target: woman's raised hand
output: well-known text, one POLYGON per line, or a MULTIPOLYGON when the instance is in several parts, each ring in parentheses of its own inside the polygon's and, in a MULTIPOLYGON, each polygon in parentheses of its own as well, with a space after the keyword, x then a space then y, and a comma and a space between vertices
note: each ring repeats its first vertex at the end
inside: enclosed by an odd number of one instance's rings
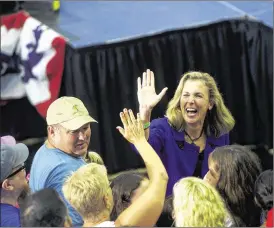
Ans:
POLYGON ((165 94, 168 88, 166 86, 157 96, 155 89, 154 73, 148 69, 147 70, 147 71, 143 73, 142 80, 141 79, 139 76, 137 80, 138 89, 137 93, 140 111, 142 109, 145 109, 151 111, 159 102, 165 94))

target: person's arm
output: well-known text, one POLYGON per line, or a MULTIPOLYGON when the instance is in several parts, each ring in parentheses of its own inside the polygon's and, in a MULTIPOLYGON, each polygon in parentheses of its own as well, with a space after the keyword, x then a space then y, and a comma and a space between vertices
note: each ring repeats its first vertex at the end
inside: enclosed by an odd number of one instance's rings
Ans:
MULTIPOLYGON (((149 134, 148 142, 152 147, 161 159, 163 161, 163 155, 164 150, 163 149, 165 146, 166 141, 167 137, 167 130, 165 126, 165 124, 162 118, 158 119, 156 119, 152 121, 148 130, 150 135, 149 134)), ((135 144, 131 144, 133 151, 139 154, 138 150, 137 149, 134 145, 135 144)))
MULTIPOLYGON (((147 71, 143 73, 142 82, 140 77, 138 77, 137 81, 138 89, 137 93, 139 105, 139 109, 140 117, 143 123, 143 124, 150 123, 151 113, 153 109, 159 102, 165 94, 168 88, 167 87, 165 88, 157 95, 155 90, 155 86, 154 73, 148 69, 147 70, 147 71)), ((148 127, 145 131, 145 136, 148 141, 149 135, 149 129, 148 127)))
MULTIPOLYGON (((151 112, 153 111, 147 108, 142 108, 140 107, 139 109, 140 117, 144 126, 145 124, 150 123, 151 119, 151 112)), ((145 129, 145 137, 147 141, 149 139, 150 127, 149 127, 145 129)))
POLYGON ((163 209, 167 185, 168 180, 168 176, 165 168, 156 152, 155 152, 146 139, 139 113, 136 120, 131 110, 130 111, 124 110, 124 113, 121 113, 121 119, 125 129, 118 127, 118 129, 123 136, 130 142, 134 145, 140 154, 143 159, 146 166, 147 171, 150 182, 148 187, 146 191, 123 212, 120 215, 115 222, 115 226, 154 226, 156 223, 163 209))

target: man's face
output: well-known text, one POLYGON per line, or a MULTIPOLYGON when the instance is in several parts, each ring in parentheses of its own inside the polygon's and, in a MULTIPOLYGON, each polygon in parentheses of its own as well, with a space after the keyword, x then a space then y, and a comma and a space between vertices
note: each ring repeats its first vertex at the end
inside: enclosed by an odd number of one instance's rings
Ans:
POLYGON ((7 191, 14 191, 15 194, 19 196, 23 190, 28 189, 28 185, 26 177, 26 172, 24 167, 23 164, 22 164, 12 170, 12 173, 17 173, 5 180, 2 184, 2 188, 7 191), (20 170, 18 173, 17 171, 20 169, 20 170))
POLYGON ((90 123, 87 123, 78 129, 74 131, 68 130, 61 126, 56 130, 55 131, 53 138, 54 143, 57 148, 63 151, 76 157, 84 156, 87 152, 90 141, 91 132, 90 123))

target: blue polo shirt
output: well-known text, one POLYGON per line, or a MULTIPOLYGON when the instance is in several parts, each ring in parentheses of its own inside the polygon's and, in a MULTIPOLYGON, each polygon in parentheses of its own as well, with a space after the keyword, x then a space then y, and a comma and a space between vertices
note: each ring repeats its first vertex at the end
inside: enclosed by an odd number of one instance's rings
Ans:
MULTIPOLYGON (((150 128, 150 132, 148 141, 157 153, 164 165, 168 174, 169 178, 167 188, 166 197, 172 194, 174 184, 180 179, 185 177, 192 176, 196 167, 198 159, 199 151, 199 147, 193 144, 190 144, 185 141, 184 132, 179 132, 174 129, 170 126, 166 117, 152 120, 150 128)), ((229 134, 224 134, 218 138, 212 137, 214 136, 207 137, 206 144, 204 151, 204 159, 202 163, 202 168, 201 173, 202 179, 208 171, 208 158, 210 153, 217 147, 223 146, 229 144, 229 134)))
POLYGON ((44 143, 40 148, 35 154, 31 168, 29 184, 32 192, 35 192, 45 188, 51 188, 55 189, 64 201, 68 209, 69 215, 72 220, 72 224, 75 226, 80 226, 84 223, 81 217, 76 211, 66 200, 63 194, 62 189, 64 183, 67 177, 83 165, 87 163, 80 157, 77 158, 69 155, 58 149, 48 149, 44 143))

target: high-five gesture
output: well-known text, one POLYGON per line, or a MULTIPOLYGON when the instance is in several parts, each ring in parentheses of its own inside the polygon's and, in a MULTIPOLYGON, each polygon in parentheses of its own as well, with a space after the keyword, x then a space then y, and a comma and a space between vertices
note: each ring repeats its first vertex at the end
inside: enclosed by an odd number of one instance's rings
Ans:
POLYGON ((168 176, 165 168, 161 160, 155 151, 145 138, 145 134, 142 122, 138 113, 137 116, 137 120, 134 116, 133 111, 125 109, 120 113, 120 117, 123 124, 123 128, 118 126, 117 128, 126 140, 133 144, 141 156, 145 164, 149 180, 149 183, 145 191, 126 209, 119 215, 115 222, 115 227, 122 227, 126 226, 133 227, 137 226, 148 227, 153 227, 156 223, 159 217, 162 212, 165 198, 168 179, 168 176))
POLYGON ((137 115, 137 119, 135 119, 133 112, 130 110, 124 109, 123 112, 120 113, 120 117, 123 124, 123 128, 121 127, 116 127, 123 136, 126 139, 131 143, 135 144, 137 142, 141 140, 145 140, 145 135, 142 122, 140 119, 140 115, 138 113, 137 115))
POLYGON ((146 109, 151 111, 157 104, 162 98, 165 94, 167 90, 167 87, 165 88, 157 95, 155 89, 154 73, 148 69, 147 70, 147 71, 143 73, 142 82, 140 77, 138 77, 137 82, 138 88, 138 92, 137 92, 139 104, 140 109, 146 109))

